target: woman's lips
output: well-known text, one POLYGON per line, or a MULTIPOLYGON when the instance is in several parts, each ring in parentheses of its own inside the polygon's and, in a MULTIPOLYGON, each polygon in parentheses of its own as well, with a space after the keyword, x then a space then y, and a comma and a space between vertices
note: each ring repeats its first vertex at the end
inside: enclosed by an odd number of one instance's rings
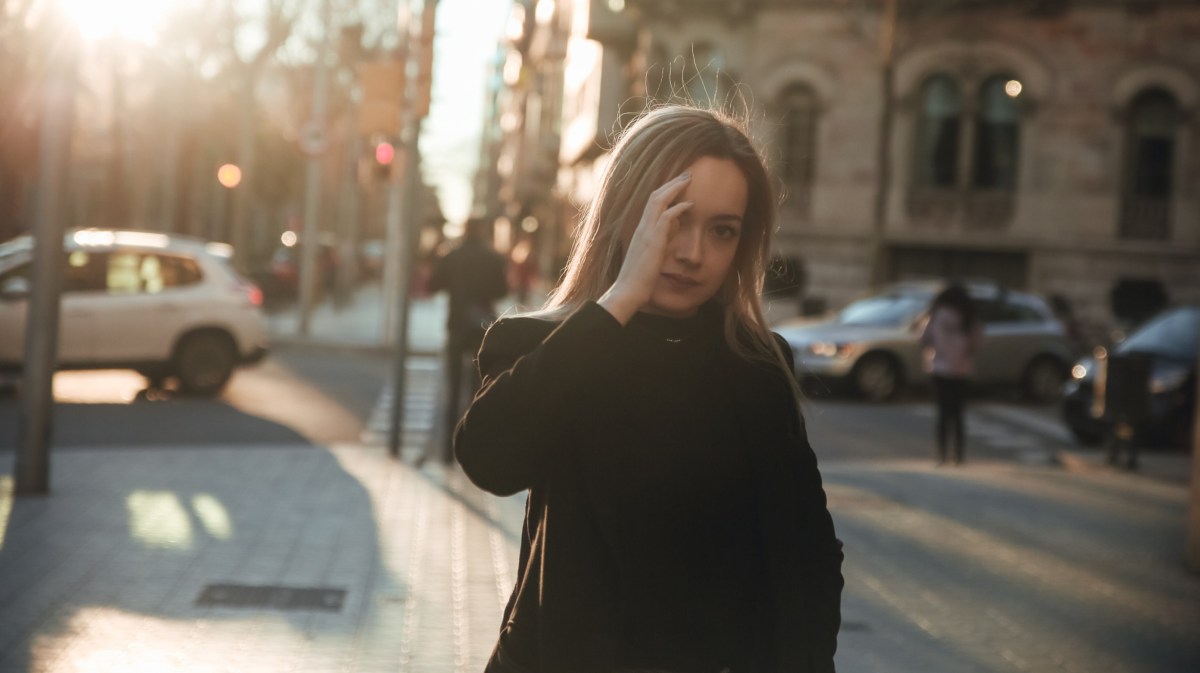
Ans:
POLYGON ((661 276, 666 279, 669 285, 673 288, 680 291, 684 291, 692 289, 700 285, 699 281, 693 279, 685 276, 667 273, 662 273, 661 276))

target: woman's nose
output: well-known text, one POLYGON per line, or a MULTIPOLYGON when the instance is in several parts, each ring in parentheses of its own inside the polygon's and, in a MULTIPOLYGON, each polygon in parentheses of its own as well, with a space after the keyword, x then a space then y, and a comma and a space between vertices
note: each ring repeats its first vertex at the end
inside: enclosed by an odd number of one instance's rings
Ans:
POLYGON ((693 265, 699 264, 703 257, 703 251, 702 238, 697 227, 682 226, 671 241, 672 247, 672 254, 677 261, 693 265))

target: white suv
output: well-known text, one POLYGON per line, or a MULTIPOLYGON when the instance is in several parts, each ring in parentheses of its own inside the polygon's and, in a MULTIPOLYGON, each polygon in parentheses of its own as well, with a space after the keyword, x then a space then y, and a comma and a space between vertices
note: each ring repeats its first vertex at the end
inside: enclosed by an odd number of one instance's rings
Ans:
MULTIPOLYGON (((237 366, 259 361, 268 350, 261 290, 234 272, 229 262, 232 250, 229 246, 185 237, 144 232, 87 229, 71 232, 65 238, 58 353, 59 369, 133 369, 147 377, 151 387, 162 387, 168 378, 176 378, 182 391, 209 396, 221 391, 237 366)), ((31 287, 32 240, 25 235, 0 246, 0 372, 11 374, 22 367, 28 298, 31 287)))

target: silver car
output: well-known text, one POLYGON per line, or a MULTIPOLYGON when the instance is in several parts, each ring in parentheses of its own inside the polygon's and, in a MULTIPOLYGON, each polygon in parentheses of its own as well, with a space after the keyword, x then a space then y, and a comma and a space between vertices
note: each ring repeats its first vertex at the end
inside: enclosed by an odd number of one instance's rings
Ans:
MULTIPOLYGON (((877 294, 854 301, 831 318, 816 321, 796 319, 774 327, 787 340, 795 356, 797 376, 803 381, 818 381, 825 384, 845 383, 861 397, 874 401, 887 400, 896 394, 905 384, 927 381, 919 338, 927 319, 931 300, 945 285, 939 282, 910 282, 893 284, 877 294)), ((966 285, 984 325, 984 340, 976 357, 974 383, 985 385, 1020 385, 1028 398, 1042 403, 1056 399, 1075 355, 1064 328, 1045 301, 1038 296, 981 282, 966 285)))

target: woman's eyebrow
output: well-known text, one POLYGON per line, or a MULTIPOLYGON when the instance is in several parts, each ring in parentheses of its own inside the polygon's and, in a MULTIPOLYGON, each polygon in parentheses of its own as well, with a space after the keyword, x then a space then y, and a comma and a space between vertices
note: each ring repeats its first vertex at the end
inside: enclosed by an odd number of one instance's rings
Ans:
POLYGON ((718 214, 709 218, 709 220, 714 222, 718 221, 729 222, 742 223, 743 217, 739 215, 730 213, 718 214))

